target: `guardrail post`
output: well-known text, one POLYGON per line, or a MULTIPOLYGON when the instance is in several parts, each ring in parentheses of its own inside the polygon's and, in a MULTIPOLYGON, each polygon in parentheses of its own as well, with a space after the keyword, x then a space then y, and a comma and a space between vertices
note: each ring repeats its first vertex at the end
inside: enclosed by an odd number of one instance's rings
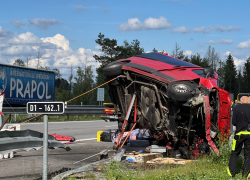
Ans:
POLYGON ((48 172, 47 173, 48 165, 48 116, 46 115, 44 115, 44 126, 43 141, 43 180, 47 180, 47 176, 48 172))
POLYGON ((11 114, 9 114, 9 123, 11 123, 11 114))
POLYGON ((14 114, 14 120, 16 123, 17 118, 17 114, 14 114))

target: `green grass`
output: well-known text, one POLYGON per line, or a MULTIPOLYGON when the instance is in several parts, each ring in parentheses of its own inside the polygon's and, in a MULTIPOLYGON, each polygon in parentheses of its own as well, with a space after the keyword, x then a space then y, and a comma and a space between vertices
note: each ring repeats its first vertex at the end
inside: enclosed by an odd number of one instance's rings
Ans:
MULTIPOLYGON (((196 161, 190 164, 176 166, 168 165, 159 166, 154 169, 145 167, 144 169, 137 169, 137 170, 125 168, 123 164, 119 164, 113 161, 107 170, 104 169, 105 176, 109 179, 120 180, 135 180, 139 179, 144 180, 161 179, 168 180, 166 179, 177 180, 185 180, 183 179, 190 180, 207 180, 212 179, 225 180, 229 179, 229 175, 227 174, 226 167, 229 165, 224 163, 214 162, 209 156, 205 156, 196 161)), ((243 179, 240 172, 238 167, 238 171, 235 179, 243 179)), ((238 166, 242 166, 242 162, 239 161, 238 166)))
MULTIPOLYGON (((215 179, 222 180, 226 180, 230 178, 228 174, 226 169, 228 166, 229 161, 231 152, 231 148, 228 142, 219 143, 220 149, 220 155, 218 156, 212 152, 210 154, 201 157, 196 161, 192 163, 184 165, 165 165, 159 166, 152 168, 152 166, 140 166, 135 168, 126 166, 121 163, 117 163, 114 161, 112 161, 108 168, 103 168, 104 173, 107 179, 118 180, 138 180, 136 179, 142 180, 163 179, 168 180, 166 179, 177 180, 210 180, 215 179)), ((243 161, 240 157, 237 162, 236 175, 235 179, 247 179, 242 177, 241 170, 242 172, 243 161)))
MULTIPOLYGON (((53 122, 68 121, 88 121, 97 120, 101 120, 100 116, 95 116, 95 117, 92 115, 84 116, 84 115, 82 116, 69 116, 69 119, 67 119, 67 116, 49 116, 49 122, 53 122)), ((16 123, 19 121, 23 120, 24 119, 28 118, 28 116, 26 115, 18 115, 16 119, 16 122, 14 120, 14 115, 12 115, 11 118, 11 123, 16 123)), ((43 122, 43 117, 39 117, 35 119, 28 122, 43 122)), ((8 115, 6 115, 5 114, 4 119, 7 118, 8 115)), ((9 120, 8 121, 9 123, 9 120)))

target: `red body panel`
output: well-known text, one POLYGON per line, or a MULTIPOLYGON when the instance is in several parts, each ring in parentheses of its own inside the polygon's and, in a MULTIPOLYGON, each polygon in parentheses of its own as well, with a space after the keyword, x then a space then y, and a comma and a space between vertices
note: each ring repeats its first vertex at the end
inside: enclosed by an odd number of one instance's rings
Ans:
POLYGON ((75 138, 70 136, 64 136, 56 134, 48 134, 55 137, 57 139, 55 140, 62 141, 69 141, 74 142, 75 140, 75 138))
POLYGON ((218 88, 219 94, 219 99, 220 103, 219 107, 220 107, 219 111, 218 126, 219 129, 222 134, 228 134, 230 129, 230 125, 231 109, 231 100, 230 96, 228 92, 222 89, 218 88))
POLYGON ((208 78, 201 78, 200 76, 200 84, 204 85, 207 89, 217 88, 217 79, 213 78, 211 78, 211 77, 207 79, 208 78))

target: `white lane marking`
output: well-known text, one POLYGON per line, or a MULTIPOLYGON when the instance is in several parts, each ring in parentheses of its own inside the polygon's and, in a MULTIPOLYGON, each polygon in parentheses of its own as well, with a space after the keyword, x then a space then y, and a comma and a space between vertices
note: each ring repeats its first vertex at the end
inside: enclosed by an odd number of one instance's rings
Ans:
POLYGON ((80 139, 76 140, 76 142, 79 141, 83 141, 92 140, 96 140, 98 138, 89 138, 87 139, 80 139))
POLYGON ((117 126, 118 127, 117 123, 116 125, 106 126, 104 127, 112 127, 117 126))

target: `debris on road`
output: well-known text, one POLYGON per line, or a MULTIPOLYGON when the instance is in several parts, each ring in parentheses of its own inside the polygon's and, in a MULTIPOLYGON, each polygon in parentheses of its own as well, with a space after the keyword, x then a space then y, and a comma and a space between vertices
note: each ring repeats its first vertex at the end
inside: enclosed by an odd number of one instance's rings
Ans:
POLYGON ((75 164, 76 164, 83 161, 88 159, 99 155, 99 160, 103 159, 108 157, 108 152, 115 151, 113 150, 108 150, 106 149, 96 154, 90 156, 81 160, 74 163, 75 164))
POLYGON ((153 152, 159 152, 166 153, 167 149, 166 147, 162 146, 152 145, 150 149, 151 154, 153 152))
POLYGON ((113 160, 117 161, 115 162, 120 162, 123 156, 126 151, 126 149, 122 149, 121 151, 114 156, 113 160))
POLYGON ((74 137, 70 136, 64 136, 56 134, 48 134, 55 137, 57 141, 65 141, 74 142, 76 139, 74 137))
POLYGON ((94 170, 94 166, 101 164, 105 165, 109 165, 110 163, 110 159, 103 159, 103 160, 92 163, 85 165, 82 167, 72 170, 62 173, 52 178, 52 180, 60 180, 64 179, 64 178, 69 176, 73 174, 80 173, 88 171, 90 171, 94 170))

